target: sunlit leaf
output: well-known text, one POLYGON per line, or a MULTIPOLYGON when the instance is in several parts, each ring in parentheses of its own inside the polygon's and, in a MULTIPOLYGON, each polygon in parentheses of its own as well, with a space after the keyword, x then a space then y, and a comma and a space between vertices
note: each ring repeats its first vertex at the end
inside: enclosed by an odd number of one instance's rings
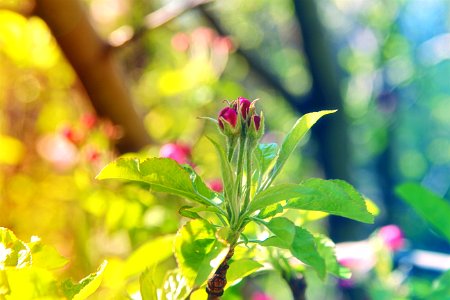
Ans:
POLYGON ((433 300, 450 299, 450 270, 448 271, 447 271, 434 281, 433 285, 433 289, 431 293, 425 298, 428 300, 433 300))
POLYGON ((200 219, 202 218, 197 212, 193 211, 191 206, 182 206, 179 210, 179 214, 184 217, 192 219, 200 219))
POLYGON ((137 274, 143 271, 147 268, 159 263, 169 258, 172 254, 174 235, 165 235, 165 236, 154 238, 150 240, 141 246, 137 249, 130 255, 126 261, 125 268, 125 273, 130 276, 137 274))
POLYGON ((187 284, 187 280, 181 273, 180 269, 170 270, 167 274, 164 281, 163 286, 160 290, 161 293, 159 299, 174 299, 172 300, 181 299, 187 299, 187 297, 190 293, 191 290, 187 284))
POLYGON ((31 265, 32 260, 31 253, 30 249, 27 244, 18 239, 17 238, 12 231, 4 227, 0 227, 0 270, 11 267, 14 268, 22 268, 31 265))
POLYGON ((77 300, 81 300, 86 299, 96 291, 100 285, 103 277, 104 271, 107 265, 107 261, 104 261, 100 266, 96 272, 89 275, 84 278, 77 283, 74 284, 72 281, 68 280, 64 281, 62 287, 64 294, 70 299, 77 300))
POLYGON ((345 279, 349 279, 351 276, 351 272, 348 268, 344 267, 338 263, 335 252, 335 245, 332 240, 327 237, 323 235, 315 235, 317 249, 322 258, 325 260, 326 268, 327 272, 330 273, 339 278, 345 279))
POLYGON ((319 253, 313 235, 303 228, 297 226, 287 218, 272 218, 269 223, 265 223, 265 225, 275 236, 269 238, 260 244, 264 246, 273 246, 290 250, 293 256, 297 258, 304 263, 314 268, 321 279, 325 278, 326 267, 325 262, 319 253))
POLYGON ((226 287, 227 288, 235 284, 247 276, 257 271, 263 267, 263 265, 259 263, 252 259, 241 259, 232 262, 229 266, 227 273, 227 281, 228 283, 226 287))
POLYGON ((107 165, 96 177, 98 179, 121 179, 148 183, 154 191, 163 192, 176 195, 195 201, 199 202, 205 205, 211 205, 212 196, 216 194, 209 190, 197 174, 192 179, 193 173, 180 166, 177 162, 168 158, 152 158, 141 161, 139 159, 127 158, 120 158, 107 165))
POLYGON ((157 290, 155 285, 153 279, 152 280, 153 275, 150 270, 147 269, 147 270, 143 272, 139 278, 140 290, 142 300, 158 300, 157 294, 157 290))
POLYGON ((39 242, 31 247, 32 257, 33 266, 41 267, 47 269, 56 269, 64 267, 69 261, 68 259, 60 255, 54 247, 47 245, 45 245, 39 242))
POLYGON ((257 165, 260 171, 260 172, 262 176, 271 165, 271 163, 275 163, 274 159, 276 156, 278 148, 278 145, 275 143, 272 143, 268 144, 259 144, 257 148, 255 149, 254 154, 256 158, 257 165))
POLYGON ((377 216, 379 215, 380 211, 379 207, 375 204, 375 202, 370 199, 365 197, 364 199, 365 201, 368 212, 375 216, 377 216))
POLYGON ((282 212, 283 212, 283 206, 278 203, 271 205, 262 208, 257 217, 261 219, 264 219, 272 217, 282 212))
POLYGON ((299 184, 284 184, 271 187, 257 195, 250 205, 249 211, 254 211, 279 202, 285 200, 287 201, 285 208, 319 211, 344 217, 367 223, 373 223, 374 217, 368 211, 364 200, 360 194, 349 184, 344 181, 336 180, 309 179, 299 184))
POLYGON ((267 178, 263 184, 263 188, 266 189, 279 173, 289 157, 292 153, 297 145, 309 130, 322 116, 336 112, 336 110, 326 110, 322 111, 310 113, 304 115, 299 119, 297 121, 292 128, 287 134, 284 139, 278 151, 276 156, 274 166, 270 170, 267 178))
POLYGON ((224 188, 225 195, 233 195, 234 181, 234 174, 232 170, 231 166, 227 159, 226 155, 222 148, 217 142, 210 138, 208 138, 210 141, 214 146, 219 156, 221 165, 221 171, 224 188))
POLYGON ((59 299, 60 295, 59 294, 57 282, 53 273, 45 269, 34 267, 26 267, 24 268, 17 268, 4 270, 8 283, 10 291, 6 299, 22 300, 23 299, 59 299))
POLYGON ((396 193, 406 202, 413 207, 415 211, 440 233, 450 242, 450 204, 445 200, 440 197, 419 184, 413 183, 406 183, 396 187, 396 193))
POLYGON ((212 275, 226 256, 229 250, 229 246, 216 238, 216 231, 214 226, 203 220, 198 219, 190 221, 179 230, 175 239, 175 256, 182 274, 186 279, 190 288, 194 288, 199 287, 205 283, 208 278, 212 275))
POLYGON ((10 294, 11 291, 9 283, 6 272, 6 270, 0 270, 0 296, 2 296, 10 294))

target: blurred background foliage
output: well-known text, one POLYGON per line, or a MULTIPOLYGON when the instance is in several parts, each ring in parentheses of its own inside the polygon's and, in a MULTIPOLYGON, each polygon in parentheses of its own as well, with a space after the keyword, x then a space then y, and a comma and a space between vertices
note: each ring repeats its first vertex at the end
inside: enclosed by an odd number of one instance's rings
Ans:
MULTIPOLYGON (((280 181, 311 177, 337 177, 347 179, 381 208, 376 226, 391 223, 400 225, 410 241, 410 247, 448 252, 450 244, 442 239, 393 194, 395 186, 404 181, 420 182, 440 196, 449 198, 450 181, 450 93, 448 81, 450 70, 449 2, 442 0, 389 0, 251 1, 240 0, 216 1, 190 9, 168 22, 149 30, 142 29, 148 14, 170 5, 172 1, 84 0, 84 5, 99 35, 115 47, 114 56, 121 65, 136 108, 152 142, 138 153, 142 156, 158 156, 161 145, 176 142, 192 148, 191 161, 203 178, 214 181, 219 175, 218 162, 212 146, 202 135, 217 136, 214 126, 196 117, 216 115, 224 99, 232 100, 240 96, 261 100, 257 103, 266 116, 266 142, 279 141, 280 132, 286 132, 300 114, 315 110, 340 108, 338 122, 326 119, 332 126, 319 126, 287 167, 288 171, 280 181), (137 37, 123 44, 134 33, 137 37)), ((13 230, 22 240, 38 234, 47 244, 53 245, 72 262, 64 273, 77 279, 92 271, 106 258, 110 260, 99 299, 123 296, 127 288, 130 293, 136 292, 137 284, 124 270, 129 254, 149 240, 176 231, 181 221, 176 212, 183 200, 145 192, 134 185, 106 186, 95 181, 94 177, 103 166, 119 154, 113 145, 124 135, 120 125, 97 115, 75 72, 65 58, 44 21, 32 14, 33 1, 25 0, 0 0, 0 225, 13 230)), ((331 219, 331 234, 335 242, 364 239, 375 227, 331 219)), ((327 223, 314 224, 326 232, 327 223)))

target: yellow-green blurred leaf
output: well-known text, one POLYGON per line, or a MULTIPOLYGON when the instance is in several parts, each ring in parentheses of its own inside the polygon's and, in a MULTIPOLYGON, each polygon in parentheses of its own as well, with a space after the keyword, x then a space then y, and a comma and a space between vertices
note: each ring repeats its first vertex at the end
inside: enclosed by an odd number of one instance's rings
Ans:
POLYGON ((25 152, 25 148, 19 140, 14 138, 10 136, 0 134, 0 164, 16 165, 21 162, 25 152))
POLYGON ((131 255, 126 262, 125 269, 125 273, 130 276, 137 274, 143 271, 147 268, 151 266, 159 263, 170 257, 172 254, 174 235, 168 235, 160 237, 151 240, 140 247, 135 251, 131 255))
POLYGON ((102 281, 104 271, 107 265, 107 261, 104 261, 100 266, 96 272, 91 274, 79 281, 76 285, 69 280, 64 281, 62 286, 64 293, 69 299, 78 300, 82 300, 87 298, 91 295, 97 290, 100 285, 102 281))

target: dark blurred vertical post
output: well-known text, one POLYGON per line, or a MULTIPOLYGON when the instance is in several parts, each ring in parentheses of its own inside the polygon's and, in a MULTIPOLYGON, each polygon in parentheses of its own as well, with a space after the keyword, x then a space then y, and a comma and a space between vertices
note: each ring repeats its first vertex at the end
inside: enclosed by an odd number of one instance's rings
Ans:
POLYGON ((48 25, 61 49, 79 77, 97 113, 101 116, 107 117, 123 128, 124 136, 119 142, 118 147, 121 152, 138 150, 149 142, 149 137, 144 127, 142 120, 135 111, 125 78, 108 44, 101 39, 94 29, 80 0, 36 0, 35 14, 43 19, 48 25))
MULTIPOLYGON (((319 158, 327 178, 334 178, 352 181, 349 173, 350 151, 347 123, 343 109, 343 101, 340 92, 338 73, 336 64, 333 58, 332 49, 318 15, 316 4, 314 0, 293 0, 296 16, 302 33, 303 47, 312 78, 312 101, 309 105, 311 110, 340 109, 337 113, 328 117, 313 128, 313 136, 318 143, 319 149, 319 158)), ((352 221, 337 217, 330 217, 330 236, 336 241, 341 241, 350 236, 355 237, 357 228, 352 221)))

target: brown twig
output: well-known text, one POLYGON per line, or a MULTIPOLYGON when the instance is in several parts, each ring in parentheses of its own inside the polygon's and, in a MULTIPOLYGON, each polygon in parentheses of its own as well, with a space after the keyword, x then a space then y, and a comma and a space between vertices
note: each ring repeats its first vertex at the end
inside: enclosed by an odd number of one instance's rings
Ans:
POLYGON ((198 6, 211 2, 213 0, 192 0, 182 1, 174 0, 167 5, 147 15, 144 19, 143 26, 134 31, 129 27, 122 27, 111 33, 109 40, 110 44, 114 46, 114 49, 121 49, 138 40, 148 31, 159 27, 171 21, 191 9, 198 6), (115 38, 119 36, 123 36, 118 39, 115 38), (121 35, 120 30, 124 33, 121 35))
POLYGON ((234 254, 234 248, 231 248, 228 253, 224 260, 220 265, 212 277, 208 280, 207 284, 206 291, 208 295, 208 300, 220 300, 220 297, 224 294, 224 289, 227 283, 226 276, 227 271, 229 267, 228 263, 231 258, 234 254))

